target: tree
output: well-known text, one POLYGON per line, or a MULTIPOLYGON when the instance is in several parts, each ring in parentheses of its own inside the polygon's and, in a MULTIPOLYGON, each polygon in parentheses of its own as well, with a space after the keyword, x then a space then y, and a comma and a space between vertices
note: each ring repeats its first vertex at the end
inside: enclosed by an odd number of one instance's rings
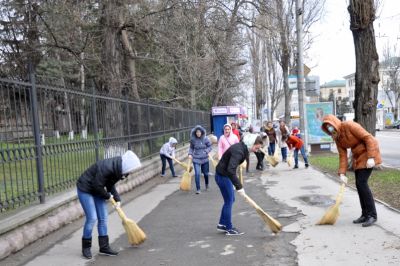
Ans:
MULTIPOLYGON (((383 55, 383 60, 381 63, 382 82, 382 86, 390 102, 392 107, 397 107, 397 119, 400 119, 400 58, 397 51, 396 46, 390 47, 389 44, 384 48, 383 55)), ((395 110, 390 110, 393 112, 395 110)))
POLYGON ((374 4, 374 0, 350 0, 349 2, 348 11, 350 15, 350 30, 352 31, 355 49, 356 61, 355 86, 355 99, 353 103, 355 112, 355 121, 359 123, 369 132, 375 136, 376 112, 379 77, 379 58, 376 49, 375 36, 373 24, 376 8, 374 4))

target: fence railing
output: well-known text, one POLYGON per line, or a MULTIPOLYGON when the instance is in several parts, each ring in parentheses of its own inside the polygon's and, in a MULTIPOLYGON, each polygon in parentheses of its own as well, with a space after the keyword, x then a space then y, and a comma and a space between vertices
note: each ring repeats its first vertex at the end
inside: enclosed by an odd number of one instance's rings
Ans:
POLYGON ((206 129, 210 129, 210 113, 206 112, 182 109, 141 102, 137 102, 121 97, 112 97, 98 94, 93 86, 85 91, 74 90, 61 87, 37 85, 33 76, 30 82, 22 82, 0 79, 0 212, 30 204, 45 201, 45 196, 61 192, 74 186, 77 179, 84 170, 97 160, 120 155, 128 149, 132 149, 142 160, 158 154, 160 147, 173 135, 181 144, 189 140, 191 129, 197 124, 203 125, 206 129))

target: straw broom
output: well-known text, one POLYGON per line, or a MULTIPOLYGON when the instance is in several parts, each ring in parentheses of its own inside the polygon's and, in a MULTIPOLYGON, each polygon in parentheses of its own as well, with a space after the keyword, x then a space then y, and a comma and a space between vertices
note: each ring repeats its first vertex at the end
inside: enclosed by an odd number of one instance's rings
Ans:
MULTIPOLYGON (((277 233, 281 231, 282 227, 282 225, 277 220, 272 217, 267 213, 253 200, 246 194, 243 195, 243 196, 248 203, 253 207, 257 210, 256 211, 266 224, 268 225, 272 232, 277 233)), ((239 174, 241 175, 241 171, 239 174)))
POLYGON ((116 207, 116 203, 114 199, 112 197, 110 200, 112 205, 115 207, 121 219, 126 232, 127 233, 128 241, 131 245, 138 245, 145 241, 146 239, 146 235, 138 225, 132 220, 126 217, 125 213, 123 211, 120 207, 116 207))
POLYGON ((218 163, 216 160, 215 161, 211 154, 208 155, 210 160, 211 161, 213 166, 216 167, 218 163))
MULTIPOLYGON (((189 166, 185 163, 180 161, 175 158, 173 158, 174 161, 180 165, 185 169, 189 168, 187 167, 189 166)), ((192 164, 191 166, 190 164, 189 171, 190 172, 192 172, 193 168, 192 164)))
POLYGON ((265 157, 265 160, 274 167, 277 167, 275 166, 279 163, 274 156, 269 156, 264 150, 260 148, 259 150, 263 153, 264 153, 265 157))
POLYGON ((186 171, 184 173, 182 177, 180 185, 180 189, 184 191, 190 191, 191 189, 191 178, 190 171, 191 159, 189 158, 187 165, 186 171))
POLYGON ((317 224, 318 225, 334 225, 337 220, 339 216, 339 206, 342 200, 343 196, 344 188, 345 188, 345 184, 343 183, 340 188, 340 190, 336 198, 336 201, 334 205, 333 205, 329 208, 321 219, 317 224))
POLYGON ((290 152, 287 162, 288 166, 291 167, 293 159, 293 152, 290 152))

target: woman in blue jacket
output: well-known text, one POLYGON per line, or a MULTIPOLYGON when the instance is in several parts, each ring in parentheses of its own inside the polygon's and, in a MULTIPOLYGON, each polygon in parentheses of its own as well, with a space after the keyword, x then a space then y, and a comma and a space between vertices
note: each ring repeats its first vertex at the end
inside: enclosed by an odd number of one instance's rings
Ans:
POLYGON ((190 159, 192 159, 195 172, 196 194, 200 194, 200 176, 202 171, 204 176, 206 189, 208 189, 209 185, 209 159, 208 155, 212 148, 212 144, 206 135, 206 130, 202 126, 198 125, 192 129, 191 133, 191 137, 189 150, 188 154, 190 159))
POLYGON ((115 187, 115 184, 126 177, 137 168, 141 166, 139 159, 132 151, 128 150, 124 155, 112 158, 101 160, 90 166, 79 178, 77 182, 77 195, 85 214, 86 218, 83 230, 82 243, 82 253, 85 258, 92 259, 91 249, 92 239, 92 230, 97 221, 99 247, 101 255, 115 256, 119 253, 110 248, 107 230, 108 213, 107 208, 107 201, 113 197, 119 207, 121 199, 115 187))

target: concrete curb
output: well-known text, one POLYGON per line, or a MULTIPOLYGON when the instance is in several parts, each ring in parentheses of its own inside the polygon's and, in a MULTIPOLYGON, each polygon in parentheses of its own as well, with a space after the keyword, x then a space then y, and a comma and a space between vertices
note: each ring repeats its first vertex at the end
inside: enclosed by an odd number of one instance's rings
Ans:
MULTIPOLYGON (((69 191, 48 199, 45 204, 38 204, 34 205, 10 215, 2 220, 0 226, 0 261, 11 254, 20 250, 37 240, 66 225, 83 216, 83 211, 77 197, 75 187, 69 191)), ((142 162, 142 167, 136 171, 125 180, 118 183, 117 189, 120 194, 128 192, 160 174, 161 162, 157 155, 153 158, 142 162)), ((176 150, 176 158, 181 159, 187 157, 188 144, 176 150)))

